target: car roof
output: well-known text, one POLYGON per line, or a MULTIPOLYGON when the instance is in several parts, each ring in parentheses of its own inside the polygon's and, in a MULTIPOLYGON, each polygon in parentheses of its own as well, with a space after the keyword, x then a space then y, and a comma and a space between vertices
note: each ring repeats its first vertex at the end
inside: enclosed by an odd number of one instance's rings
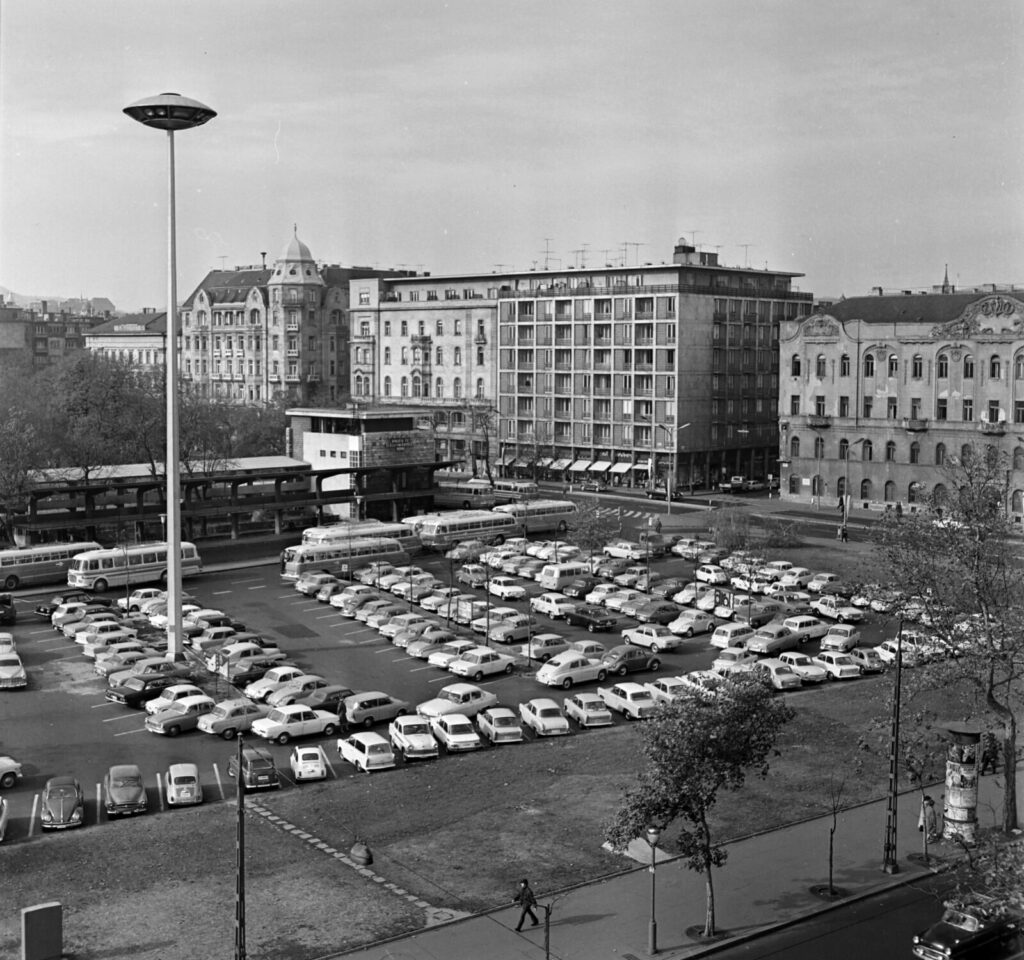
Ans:
POLYGON ((188 774, 195 775, 198 779, 198 768, 196 764, 190 763, 175 763, 168 766, 168 776, 188 774))
POLYGON ((117 776, 136 775, 141 775, 140 768, 134 764, 115 764, 110 767, 108 772, 111 777, 117 776))
POLYGON ((350 735, 348 739, 362 742, 368 744, 372 744, 382 743, 386 744, 389 742, 380 734, 373 731, 358 731, 350 735))

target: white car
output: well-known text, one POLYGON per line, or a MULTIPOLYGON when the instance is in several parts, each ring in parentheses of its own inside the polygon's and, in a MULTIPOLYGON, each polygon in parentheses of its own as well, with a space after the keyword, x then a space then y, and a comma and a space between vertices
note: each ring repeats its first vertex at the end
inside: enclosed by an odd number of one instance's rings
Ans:
POLYGON ((404 630, 419 624, 432 624, 436 622, 416 612, 398 614, 392 617, 385 623, 381 624, 378 631, 381 636, 389 640, 404 630))
POLYGON ((827 678, 832 680, 851 679, 859 677, 861 672, 859 667, 848 654, 831 651, 822 651, 816 656, 812 658, 812 662, 826 671, 827 678))
POLYGON ((642 684, 634 682, 622 681, 609 688, 599 687, 597 693, 609 709, 615 711, 628 718, 638 720, 651 715, 655 711, 657 704, 650 690, 642 684))
POLYGON ((719 566, 710 564, 704 564, 697 567, 694 578, 698 581, 710 584, 726 584, 730 581, 727 572, 719 566))
POLYGON ((656 702, 672 702, 682 696, 687 695, 691 692, 690 686, 678 677, 664 677, 644 684, 656 702))
POLYGON ((605 582, 596 585, 584 598, 586 603, 590 605, 603 605, 606 599, 613 594, 621 592, 621 588, 613 583, 605 582))
POLYGON ((311 736, 332 736, 339 727, 339 717, 327 711, 315 709, 302 704, 290 704, 271 710, 267 716, 253 721, 251 728, 252 733, 265 739, 283 744, 296 737, 311 736))
POLYGON ((502 576, 491 579, 487 589, 490 594, 504 600, 521 600, 526 598, 527 594, 526 589, 515 578, 502 576))
POLYGON ((561 652, 544 663, 535 675, 538 682, 551 686, 559 686, 567 690, 575 684, 595 681, 604 682, 607 672, 600 658, 603 654, 603 649, 596 659, 589 658, 576 649, 570 649, 561 652))
POLYGON ((749 671, 759 658, 755 653, 741 648, 727 647, 721 651, 719 655, 712 663, 711 670, 721 676, 727 676, 733 673, 749 671))
POLYGON ((395 752, 407 760, 420 759, 432 759, 439 757, 439 746, 431 731, 430 724, 426 719, 417 716, 403 715, 395 718, 388 727, 388 738, 395 752))
POLYGON ((487 636, 489 629, 512 618, 520 616, 521 612, 514 607, 492 607, 486 615, 472 620, 470 625, 472 632, 487 636))
POLYGON ((624 630, 620 633, 625 643, 647 648, 656 653, 677 648, 683 645, 683 640, 664 625, 656 624, 643 624, 636 627, 624 630))
POLYGON ((530 608, 535 612, 545 614, 553 619, 563 618, 575 610, 577 605, 562 594, 548 592, 532 598, 530 602, 530 608))
MULTIPOLYGON (((902 641, 902 666, 915 666, 922 662, 934 653, 934 647, 904 633, 902 641)), ((896 663, 899 646, 899 641, 895 638, 891 638, 873 648, 883 663, 891 665, 896 663)))
POLYGON ((483 709, 497 704, 497 695, 490 691, 468 683, 455 683, 444 687, 439 691, 437 697, 420 703, 416 708, 417 715, 430 718, 456 713, 469 717, 474 716, 483 709))
POLYGON ((145 702, 144 708, 146 713, 151 716, 166 708, 171 704, 187 697, 203 694, 202 689, 191 683, 181 683, 168 686, 156 697, 145 702))
POLYGON ((483 748, 483 741, 467 717, 460 714, 449 714, 433 718, 430 722, 433 734, 438 741, 449 753, 470 751, 483 748))
POLYGON ((785 690, 798 688, 802 687, 802 680, 789 665, 776 658, 766 658, 758 661, 752 668, 752 672, 755 677, 762 677, 770 683, 772 687, 778 690, 785 690))
POLYGON ((478 645, 469 639, 460 639, 446 643, 440 648, 429 654, 426 659, 429 665, 447 670, 449 665, 471 649, 478 645))
POLYGON ((629 589, 617 588, 615 593, 605 597, 603 604, 606 609, 615 612, 621 612, 624 605, 633 601, 641 601, 649 599, 643 592, 633 589, 629 589))
POLYGON ((513 658, 485 646, 480 646, 467 651, 448 665, 448 669, 452 674, 469 678, 479 683, 486 676, 490 676, 502 674, 511 675, 514 669, 513 658))
POLYGON ((25 669, 19 655, 14 651, 4 653, 0 653, 0 689, 19 689, 27 686, 27 677, 25 669))
POLYGON ((616 540, 606 545, 602 551, 605 557, 611 557, 636 561, 644 559, 646 555, 646 550, 642 545, 634 541, 624 540, 616 540))
POLYGON ((683 612, 674 620, 667 625, 670 632, 678 636, 689 637, 701 633, 712 631, 718 626, 718 621, 715 617, 700 611, 687 610, 683 612))
POLYGON ((534 660, 544 663, 570 648, 569 642, 563 635, 552 633, 541 633, 535 635, 525 644, 518 651, 529 660, 534 660))
POLYGON ((790 568, 777 582, 783 587, 788 588, 803 589, 814 578, 814 574, 809 568, 796 566, 790 568))
POLYGON ((178 763, 170 765, 165 775, 165 795, 168 806, 193 805, 202 803, 203 793, 197 766, 191 763, 178 763))
POLYGON ((166 591, 159 588, 140 588, 132 592, 127 598, 123 597, 117 599, 116 603, 117 607, 124 611, 129 612, 138 611, 144 602, 151 599, 164 599, 166 596, 166 591))
POLYGON ((495 745, 505 743, 521 742, 524 738, 523 730, 517 717, 511 709, 499 706, 494 706, 481 711, 477 717, 477 726, 481 735, 495 745))
POLYGON ((260 702, 265 701, 270 694, 280 687, 297 678, 305 675, 304 671, 299 667, 289 665, 271 668, 262 678, 247 685, 243 691, 244 696, 249 699, 260 702))
POLYGON ((823 668, 812 662, 811 658, 805 654, 794 651, 785 651, 778 658, 781 662, 789 666, 800 678, 803 683, 822 683, 826 678, 826 673, 823 668))
POLYGON ((806 589, 812 593, 820 593, 825 586, 839 581, 839 577, 836 574, 827 572, 821 572, 816 574, 807 584, 806 589))
POLYGON ((366 773, 370 773, 376 770, 390 769, 396 767, 396 758, 391 746, 385 738, 378 733, 367 731, 361 731, 337 740, 336 746, 339 757, 366 773))
POLYGON ((861 639, 861 635, 858 629, 849 625, 832 625, 821 641, 821 650, 847 653, 858 646, 861 639))
POLYGON ((838 621, 842 623, 859 622, 864 619, 864 612, 859 608, 847 603, 835 595, 821 595, 810 604, 812 610, 822 617, 838 621))
POLYGON ((570 731, 568 721, 555 701, 548 698, 538 698, 519 704, 519 711, 522 722, 533 730, 538 737, 568 735, 570 731))
POLYGON ((450 600, 461 595, 461 591, 456 587, 438 587, 430 594, 419 601, 419 605, 425 610, 432 612, 436 612, 442 607, 447 605, 450 600))
POLYGON ((328 761, 323 749, 320 745, 306 745, 294 747, 288 759, 293 776, 296 781, 326 779, 328 775, 328 761))
POLYGON ((613 716, 601 697, 597 693, 580 692, 563 700, 563 707, 566 717, 573 720, 581 727, 613 725, 613 716))

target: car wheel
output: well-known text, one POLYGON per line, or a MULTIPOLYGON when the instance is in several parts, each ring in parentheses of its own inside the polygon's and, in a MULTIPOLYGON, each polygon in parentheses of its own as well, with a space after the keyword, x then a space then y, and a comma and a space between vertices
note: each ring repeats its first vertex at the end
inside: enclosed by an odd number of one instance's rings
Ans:
POLYGON ((374 720, 372 716, 366 716, 362 722, 363 726, 368 729, 373 726, 374 720))
POLYGON ((659 670, 661 665, 660 660, 656 659, 653 659, 650 664, 649 667, 650 670, 656 672, 659 670))
POLYGON ((469 510, 471 507, 471 503, 467 500, 468 501, 464 501, 462 506, 464 510, 469 510))
POLYGON ((334 735, 336 731, 336 726, 332 723, 328 723, 323 729, 323 735, 329 737, 334 735))
POLYGON ((166 734, 170 737, 177 737, 180 733, 180 727, 176 725, 169 727, 166 734))
POLYGON ((283 732, 276 737, 276 743, 283 745, 287 743, 290 739, 289 733, 283 732))
POLYGON ((220 736, 226 740, 230 740, 234 739, 237 733, 236 728, 227 728, 221 732, 220 736))
POLYGON ((563 680, 561 685, 563 689, 568 690, 574 685, 572 679, 567 677, 563 680))
POLYGON ((506 675, 512 675, 514 667, 512 663, 509 663, 506 667, 504 671, 506 675))
POLYGON ((656 654, 662 652, 662 647, 656 643, 652 643, 651 648, 652 653, 656 654))
POLYGON ((616 671, 619 677, 624 677, 628 675, 628 669, 624 664, 616 671))
POLYGON ((4 588, 9 591, 12 591, 16 589, 19 583, 19 578, 14 575, 8 575, 4 581, 4 588))
POLYGON ((598 671, 597 678, 598 682, 604 682, 607 676, 606 671, 602 669, 598 671))
POLYGON ((13 772, 9 772, 0 777, 0 787, 7 789, 13 787, 16 781, 16 777, 13 772))
POLYGON ((473 680, 478 683, 482 681, 484 677, 484 672, 478 670, 473 676, 473 680))
POLYGON ((96 593, 102 593, 106 591, 108 586, 108 582, 104 579, 99 579, 95 581, 93 588, 96 593))
POLYGON ((587 628, 588 632, 592 632, 591 633, 595 632, 596 628, 593 624, 588 624, 587 628))

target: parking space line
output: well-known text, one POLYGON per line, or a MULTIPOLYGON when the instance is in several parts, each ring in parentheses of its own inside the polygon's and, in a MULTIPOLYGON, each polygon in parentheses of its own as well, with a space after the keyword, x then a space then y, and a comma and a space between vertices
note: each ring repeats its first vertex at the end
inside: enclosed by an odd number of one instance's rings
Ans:
POLYGON ((336 619, 344 616, 339 612, 335 612, 316 617, 317 620, 332 619, 336 619))
POLYGON ((215 761, 212 765, 214 775, 222 801, 226 800, 226 796, 223 782, 220 775, 218 764, 215 761))
MULTIPOLYGON (((97 783, 95 786, 96 802, 97 806, 96 819, 97 825, 100 821, 100 815, 103 808, 101 792, 101 784, 97 783)), ((83 826, 85 822, 83 815, 83 826)))
POLYGON ((248 583, 258 582, 262 584, 263 583, 262 578, 253 577, 249 577, 230 581, 232 585, 242 585, 248 583))
POLYGON ((127 731, 115 734, 113 735, 117 737, 128 735, 132 735, 146 732, 146 728, 144 726, 133 730, 127 731))
MULTIPOLYGON (((114 707, 118 705, 112 701, 105 701, 95 704, 91 705, 90 709, 94 709, 106 707, 114 707)), ((124 715, 130 715, 129 713, 124 715)))
MULTIPOLYGON (((125 713, 112 717, 103 719, 101 722, 105 723, 112 722, 123 719, 137 719, 136 715, 132 713, 125 713)), ((111 704, 112 706, 115 704, 111 704)))
POLYGON ((430 666, 425 666, 416 668, 409 672, 423 672, 421 671, 436 669, 430 666))
POLYGON ((159 770, 156 774, 156 781, 159 803, 161 812, 163 812, 167 809, 165 793, 163 787, 163 775, 159 770))
POLYGON ((33 799, 31 815, 29 823, 28 835, 29 839, 33 836, 36 825, 39 821, 39 814, 40 794, 34 794, 33 799))
POLYGON ((224 595, 228 595, 232 593, 232 590, 222 590, 218 591, 213 591, 212 594, 214 596, 224 595))

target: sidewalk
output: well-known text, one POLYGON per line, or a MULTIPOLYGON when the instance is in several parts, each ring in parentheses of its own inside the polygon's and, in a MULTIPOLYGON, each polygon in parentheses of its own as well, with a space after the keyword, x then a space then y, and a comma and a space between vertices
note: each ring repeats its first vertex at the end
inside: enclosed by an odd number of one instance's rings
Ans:
MULTIPOLYGON (((705 882, 679 860, 659 861, 656 874, 659 956, 672 960, 707 954, 926 875, 933 871, 907 858, 921 853, 921 836, 916 829, 920 795, 916 791, 900 794, 897 823, 898 874, 890 875, 881 870, 886 811, 884 799, 841 813, 836 834, 834 883, 848 895, 832 904, 810 893, 810 887, 827 883, 829 815, 730 843, 727 864, 715 872, 716 928, 727 936, 711 945, 689 939, 686 928, 704 926, 705 882)), ((642 867, 620 876, 575 888, 554 898, 550 930, 550 957, 554 960, 602 960, 606 958, 636 958, 646 955, 651 903, 650 869, 642 867)), ((543 910, 537 909, 542 924, 517 934, 518 908, 503 908, 342 955, 351 960, 537 960, 545 957, 543 910)), ((995 775, 981 778, 978 819, 983 827, 996 822, 1001 793, 995 775)), ((951 860, 958 852, 950 842, 930 845, 930 854, 951 860)), ((1024 770, 1017 776, 1018 795, 1024 787, 1024 770)), ((536 891, 541 904, 552 901, 543 891, 536 891)), ((519 878, 509 877, 510 897, 519 878)), ((938 798, 944 788, 938 784, 932 792, 938 798)), ((385 861, 376 866, 386 874, 385 861)))

